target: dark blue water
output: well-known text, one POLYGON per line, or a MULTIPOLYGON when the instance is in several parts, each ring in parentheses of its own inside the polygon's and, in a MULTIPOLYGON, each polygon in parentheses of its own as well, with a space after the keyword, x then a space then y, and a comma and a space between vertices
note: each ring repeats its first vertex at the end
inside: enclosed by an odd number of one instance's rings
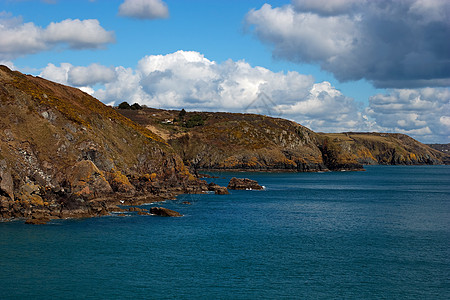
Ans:
POLYGON ((0 223, 0 299, 150 299, 437 299, 450 299, 450 166, 403 167, 369 166, 365 172, 309 173, 215 173, 226 178, 213 180, 224 186, 232 176, 254 178, 267 188, 263 191, 232 191, 232 195, 185 195, 161 205, 184 213, 183 218, 165 218, 153 216, 107 217, 79 220, 54 221, 44 226, 25 225, 20 222, 0 223), (183 205, 182 201, 190 201, 193 205, 183 205))

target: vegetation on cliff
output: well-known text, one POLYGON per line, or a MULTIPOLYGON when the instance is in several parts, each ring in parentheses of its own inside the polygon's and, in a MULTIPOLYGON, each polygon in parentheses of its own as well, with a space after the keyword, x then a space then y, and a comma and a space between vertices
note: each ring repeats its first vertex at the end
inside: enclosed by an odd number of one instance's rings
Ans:
POLYGON ((116 195, 121 195, 120 200, 131 204, 143 197, 171 196, 175 193, 192 191, 200 187, 197 180, 186 169, 182 160, 168 144, 158 135, 126 118, 115 110, 77 89, 61 85, 39 78, 11 71, 4 66, 0 67, 0 218, 6 219, 16 217, 30 218, 34 215, 41 214, 50 218, 104 214, 119 201, 116 195))

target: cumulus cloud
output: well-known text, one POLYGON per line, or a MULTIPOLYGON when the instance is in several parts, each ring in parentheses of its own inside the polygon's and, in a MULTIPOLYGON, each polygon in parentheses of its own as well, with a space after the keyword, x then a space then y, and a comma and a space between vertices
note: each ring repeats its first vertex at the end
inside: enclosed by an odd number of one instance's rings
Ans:
POLYGON ((63 63, 59 66, 49 63, 42 71, 39 76, 63 84, 78 87, 92 94, 94 91, 92 87, 99 84, 103 84, 114 81, 117 75, 115 69, 111 67, 108 67, 94 63, 86 67, 82 66, 74 66, 68 63, 63 63))
POLYGON ((329 82, 316 83, 311 87, 306 97, 298 98, 296 102, 291 104, 282 104, 277 106, 277 110, 282 112, 283 115, 292 119, 301 120, 301 124, 306 126, 314 130, 329 132, 356 131, 370 131, 376 129, 370 122, 367 117, 360 111, 359 106, 353 99, 344 95, 329 83, 329 82))
POLYGON ((102 28, 98 20, 94 19, 81 20, 77 19, 73 20, 69 18, 58 23, 51 22, 43 33, 43 37, 46 42, 53 43, 66 43, 69 47, 74 49, 97 48, 103 47, 106 44, 114 42, 115 40, 113 32, 109 32, 102 28))
POLYGON ((97 64, 92 64, 87 67, 75 67, 71 68, 68 72, 68 81, 71 85, 80 86, 92 86, 98 84, 102 84, 113 81, 116 76, 114 68, 107 67, 97 64))
POLYGON ((449 124, 450 116, 450 88, 424 88, 422 89, 397 89, 391 90, 386 94, 378 94, 371 97, 369 103, 366 113, 373 118, 380 127, 386 131, 404 133, 415 137, 422 141, 434 142, 438 141, 448 143, 450 139, 450 128, 449 124))
POLYGON ((407 87, 450 86, 450 18, 450 2, 445 0, 364 1, 348 0, 325 1, 301 0, 293 0, 292 4, 274 8, 266 3, 259 9, 250 10, 245 19, 246 24, 260 40, 274 46, 273 54, 277 57, 300 63, 319 63, 322 69, 331 72, 341 81, 366 79, 378 87, 403 88, 407 87))
POLYGON ((169 18, 169 11, 167 5, 164 1, 160 0, 125 0, 119 7, 119 15, 133 18, 144 19, 154 19, 169 18))
POLYGON ((32 23, 23 23, 22 17, 14 17, 10 14, 3 12, 0 15, 0 60, 10 60, 24 55, 37 53, 61 45, 66 46, 72 49, 94 49, 103 47, 107 44, 115 41, 114 33, 106 30, 100 26, 99 21, 94 19, 82 20, 74 19, 67 19, 60 22, 52 22, 46 28, 42 28, 32 23))
POLYGON ((152 107, 172 109, 204 110, 259 113, 285 117, 299 122, 313 129, 331 131, 369 129, 367 121, 362 113, 358 112, 358 105, 353 99, 346 97, 327 82, 315 83, 314 77, 296 72, 273 72, 265 68, 251 66, 247 62, 228 60, 222 63, 211 61, 198 52, 188 51, 180 51, 165 55, 149 55, 140 60, 136 69, 115 67, 115 80, 104 84, 104 87, 94 92, 94 96, 106 103, 135 102, 152 107))
POLYGON ((236 61, 229 60, 219 64, 206 58, 201 53, 190 51, 180 51, 165 55, 153 55, 147 56, 140 60, 136 70, 126 69, 120 69, 121 78, 105 85, 105 90, 98 92, 100 98, 108 102, 126 97, 131 102, 138 98, 142 104, 159 107, 174 108, 182 108, 203 110, 212 109, 217 110, 242 111, 257 98, 259 94, 263 92, 273 98, 274 103, 279 99, 289 103, 294 102, 300 97, 307 95, 314 82, 312 77, 295 72, 281 73, 276 73, 261 67, 253 67, 244 61, 236 61), (128 84, 127 93, 123 94, 116 87, 121 86, 122 80, 124 84, 128 84))
POLYGON ((344 94, 326 81, 317 83, 312 76, 293 72, 273 72, 265 68, 251 65, 244 61, 236 61, 230 60, 220 63, 213 61, 194 51, 179 51, 165 55, 151 55, 143 57, 138 63, 136 68, 108 67, 95 64, 85 67, 79 67, 68 64, 57 66, 50 64, 42 71, 41 76, 62 83, 80 87, 105 103, 116 106, 123 101, 145 105, 156 108, 240 112, 258 113, 291 119, 316 131, 332 132, 359 131, 402 132, 413 136, 421 141, 438 142, 448 142, 450 115, 450 88, 397 89, 389 90, 387 94, 379 94, 371 97, 369 106, 365 107, 344 94))

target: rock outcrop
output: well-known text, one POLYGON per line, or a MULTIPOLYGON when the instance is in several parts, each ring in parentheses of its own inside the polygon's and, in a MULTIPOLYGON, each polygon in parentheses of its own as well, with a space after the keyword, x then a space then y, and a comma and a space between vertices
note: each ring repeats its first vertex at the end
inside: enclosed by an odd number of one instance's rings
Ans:
POLYGON ((162 207, 153 207, 150 209, 150 213, 154 215, 165 217, 181 217, 182 215, 178 212, 162 207))
POLYGON ((149 198, 167 199, 184 192, 199 192, 207 190, 207 185, 191 175, 179 156, 168 143, 158 135, 126 118, 111 107, 107 106, 80 90, 10 70, 4 66, 0 66, 0 220, 24 218, 36 223, 39 218, 35 214, 42 214, 47 218, 87 217, 107 214, 112 209, 121 201, 131 205, 147 202, 149 198))
POLYGON ((264 188, 260 185, 259 185, 257 181, 245 178, 242 179, 240 178, 233 177, 230 181, 227 187, 228 189, 235 190, 263 190, 264 188))
POLYGON ((208 186, 208 190, 210 191, 214 191, 215 193, 216 194, 221 195, 225 195, 229 194, 229 193, 226 187, 223 187, 218 185, 214 183, 210 183, 208 186))

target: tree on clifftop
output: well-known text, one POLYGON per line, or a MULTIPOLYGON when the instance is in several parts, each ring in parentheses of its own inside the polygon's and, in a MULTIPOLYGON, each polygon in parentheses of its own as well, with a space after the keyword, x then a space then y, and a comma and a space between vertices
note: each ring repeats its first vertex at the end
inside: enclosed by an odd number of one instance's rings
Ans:
POLYGON ((131 107, 127 102, 123 102, 119 104, 118 107, 120 109, 131 109, 131 107))

